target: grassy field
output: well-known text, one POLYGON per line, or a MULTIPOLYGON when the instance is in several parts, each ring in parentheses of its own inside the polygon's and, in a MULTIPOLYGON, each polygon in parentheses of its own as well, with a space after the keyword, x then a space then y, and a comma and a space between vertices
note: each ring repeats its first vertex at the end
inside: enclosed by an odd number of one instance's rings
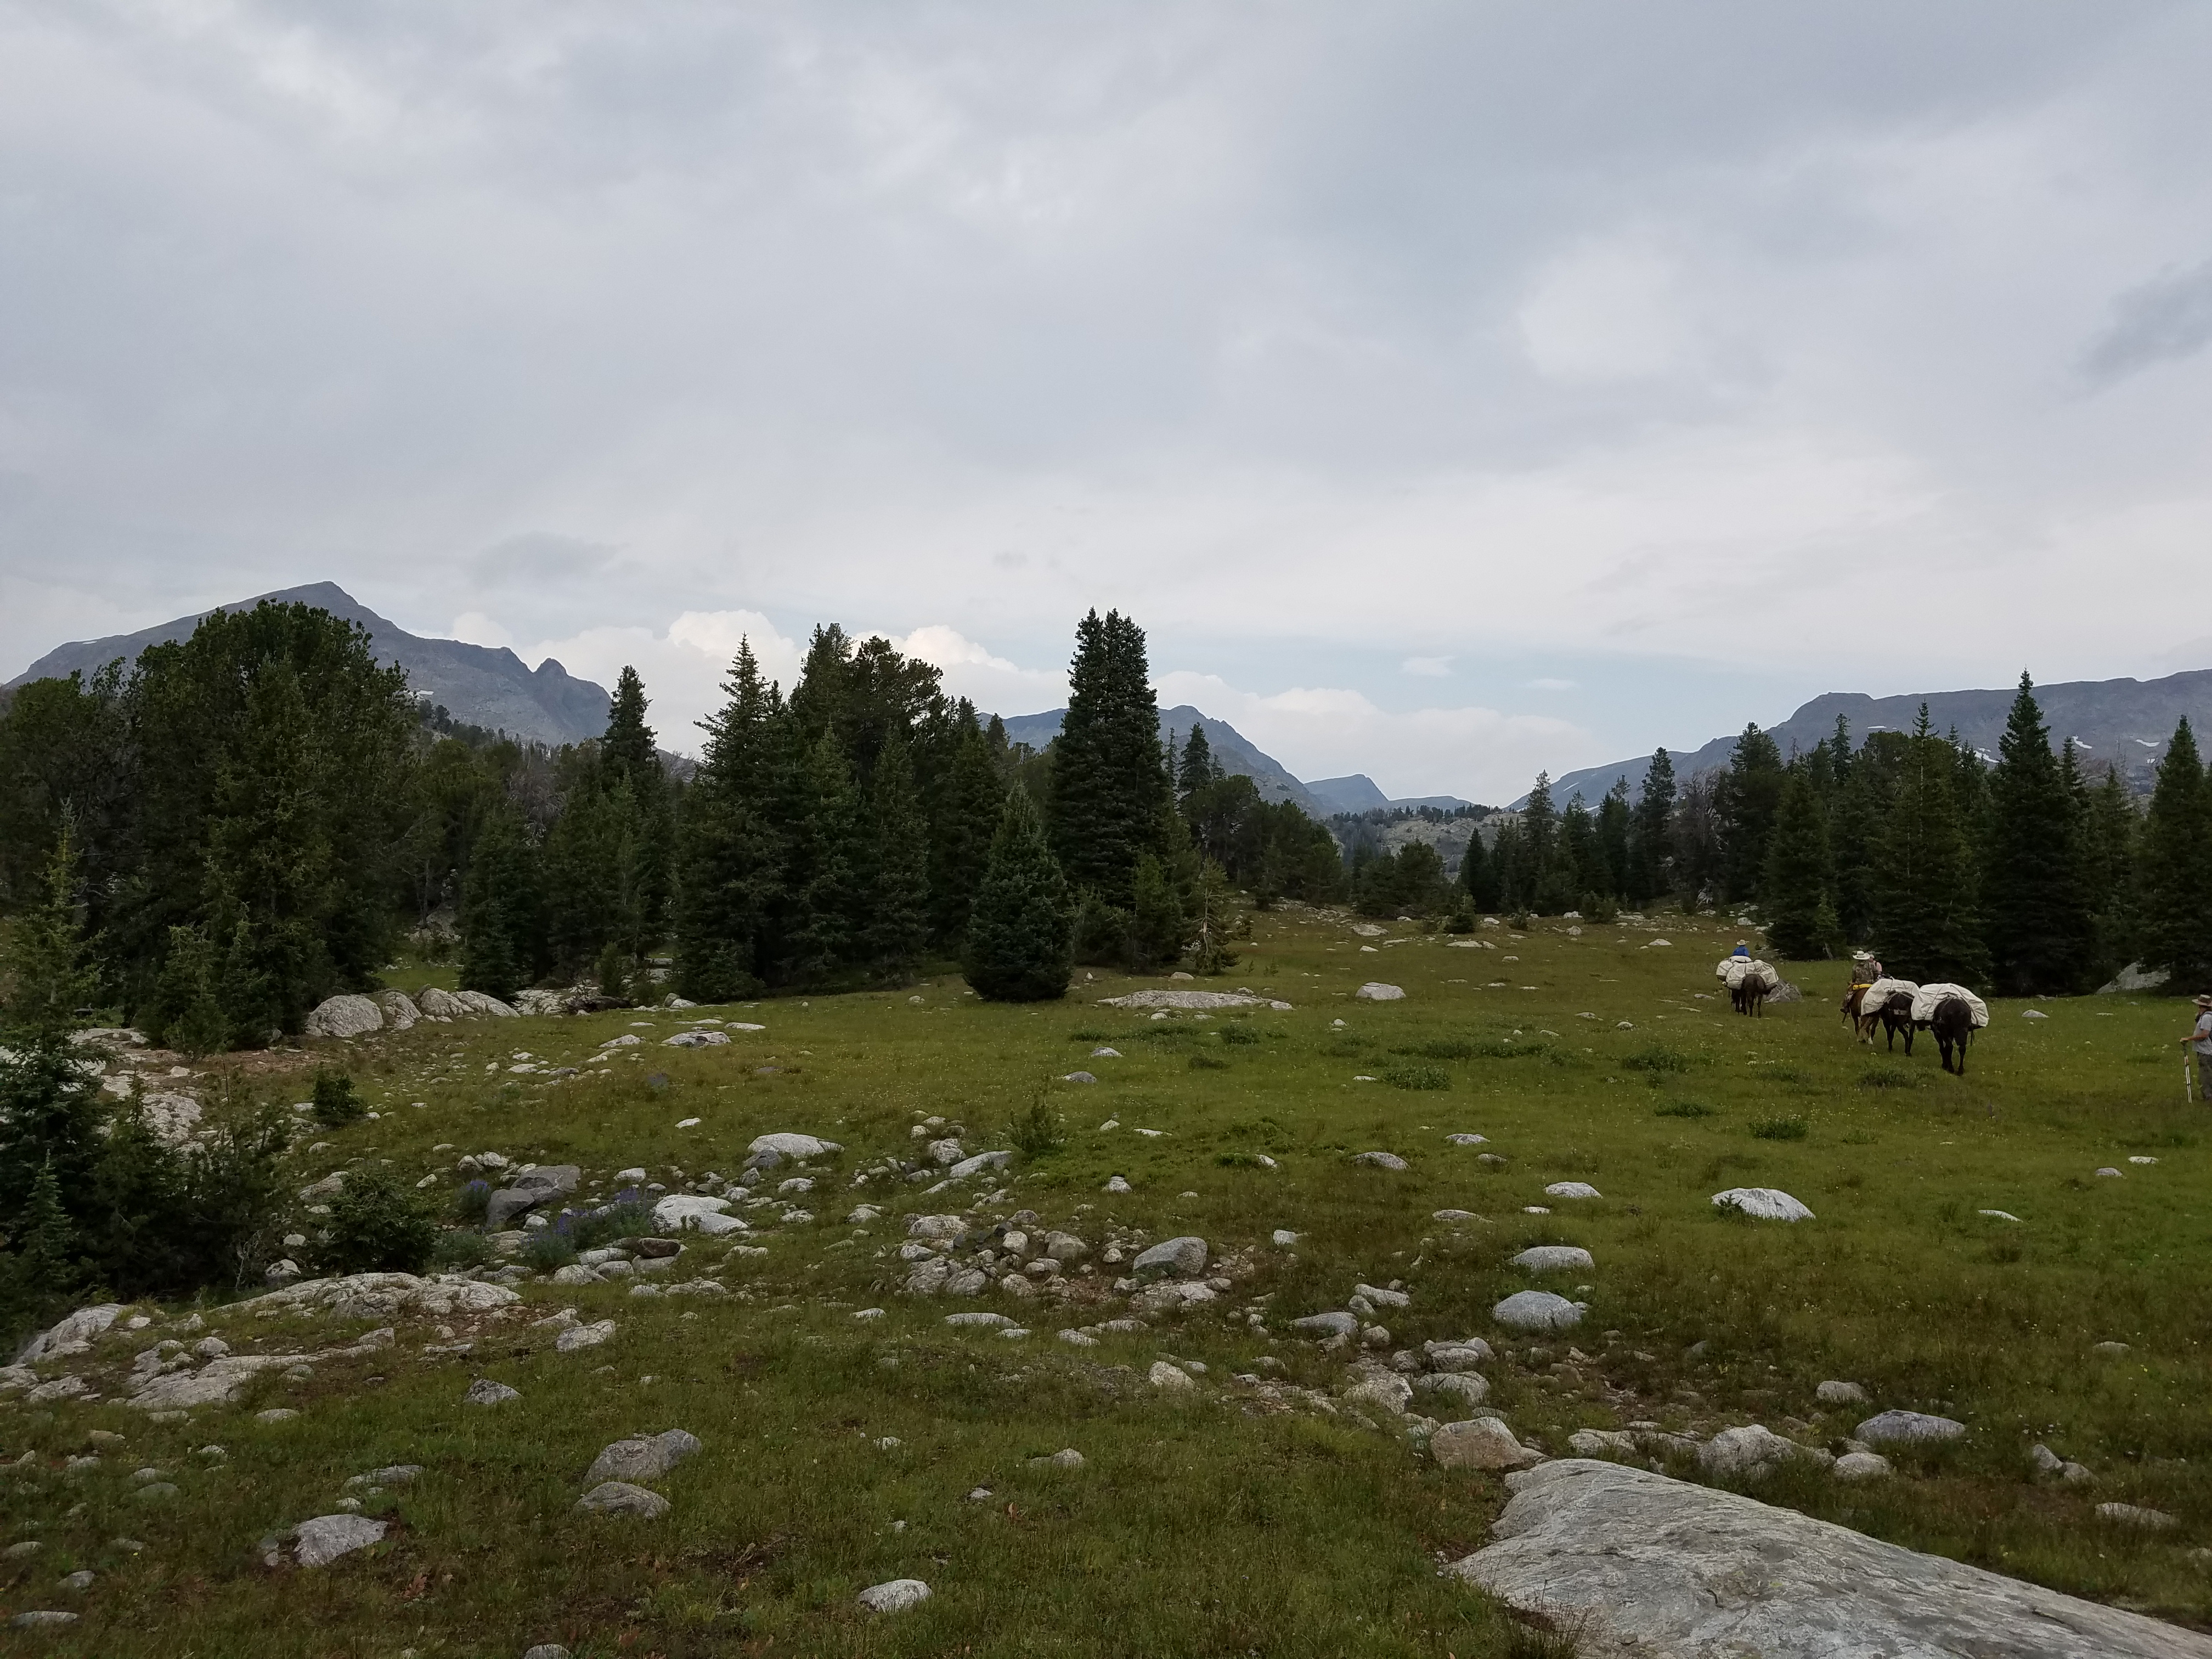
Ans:
MULTIPOLYGON (((1156 1019, 1092 1005, 1136 983, 1101 976, 1046 1007, 983 1006, 950 977, 905 991, 696 1011, 428 1025, 295 1057, 347 1060, 380 1116, 301 1144, 300 1183, 374 1158, 449 1192, 461 1152, 583 1165, 586 1195, 634 1164, 674 1189, 710 1170, 734 1176, 756 1134, 799 1129, 847 1148, 744 1257, 690 1237, 681 1274, 714 1273, 729 1297, 631 1297, 624 1287, 523 1283, 526 1316, 459 1330, 403 1321, 393 1348, 258 1379, 242 1403, 159 1425, 117 1403, 1 1404, 0 1533, 43 1547, 0 1563, 0 1609, 74 1608, 77 1626, 4 1638, 12 1650, 94 1656, 509 1656, 556 1640, 580 1655, 1530 1655, 1549 1649, 1436 1567, 1481 1545, 1506 1493, 1492 1477, 1437 1470, 1401 1431, 1235 1382, 1239 1373, 1340 1389, 1348 1358, 1296 1339, 1288 1321, 1399 1281, 1413 1305, 1382 1313, 1395 1346, 1476 1333, 1497 1345, 1489 1405, 1553 1455, 1575 1429, 1650 1421, 1694 1435, 1752 1420, 1817 1445, 1888 1406, 1941 1412, 1971 1425, 1965 1442, 1897 1457, 1895 1480, 1845 1486, 1810 1468, 1773 1475, 1759 1494, 1878 1536, 2200 1627, 2212 1620, 2212 1438, 2203 1342, 2212 1329, 2204 1113, 2181 1099, 2180 1004, 2111 997, 1995 1006, 1963 1078, 1855 1042, 1837 1015, 1842 964, 1795 967, 1806 1000, 1736 1018, 1711 973, 1735 933, 1709 919, 1481 933, 1472 948, 1401 927, 1364 941, 1340 915, 1272 913, 1227 980, 1294 1005, 1239 1018, 1156 1019), (958 1303, 899 1294, 906 1213, 964 1212, 1031 1211, 1091 1244, 1202 1235, 1237 1284, 1219 1302, 1078 1348, 1053 1334, 1127 1313, 1106 1266, 1061 1297, 958 1303), (989 1149, 1040 1099, 1065 1117, 1066 1145, 944 1193, 854 1172, 919 1149, 910 1127, 939 1115, 989 1149), (336 1506, 349 1476, 402 1462, 425 1473, 366 1504, 396 1523, 383 1544, 318 1571, 264 1567, 259 1540, 336 1506), (653 1522, 573 1513, 591 1459, 612 1438, 686 1428, 705 1448, 658 1484, 674 1508, 653 1522), (1530 1282, 1506 1258, 1539 1242, 1588 1248, 1584 1325, 1537 1344, 1494 1328, 1491 1304, 1530 1282), (1795 1226, 1727 1217, 1711 1193, 1779 1186, 1817 1212, 1795 1226), (606 1345, 563 1355, 528 1321, 566 1308, 619 1325, 606 1345), (707 1014, 764 1024, 720 1048, 669 1049, 654 1041, 707 1014), (913 1613, 866 1614, 855 1593, 897 1577, 927 1580, 934 1597, 913 1613), (2033 1480, 2026 1454, 2039 1441, 2096 1474, 2086 1487, 2033 1480), (2143 1533, 2096 1518, 2110 1500, 2170 1511, 2179 1528, 2143 1533), (1014 1315, 1027 1339, 947 1328, 945 1315, 979 1306, 1014 1315), (647 1042, 560 1082, 510 1065, 574 1065, 633 1029, 647 1042), (1194 1390, 1165 1394, 1146 1380, 1158 1358, 1204 1364, 1194 1390), (1860 1382, 1873 1404, 1828 1411, 1814 1393, 1825 1378, 1860 1382), (460 1404, 477 1376, 522 1390, 508 1407, 460 1404), (142 1466, 179 1488, 166 1503, 132 1495, 142 1466), (1355 1000, 1368 979, 1403 986, 1403 1002, 1355 1000), (1560 1179, 1589 1182, 1601 1200, 1547 1199, 1560 1179), (1401 1154, 1403 1173, 1352 1165, 1367 1150, 1401 1154), (74 1473, 96 1429, 127 1437, 74 1473), (1080 1470, 1031 1463, 1065 1447, 1085 1455, 1080 1470), (100 1576, 82 1593, 55 1587, 79 1566, 100 1576)), ((207 1307, 204 1326, 245 1352, 328 1347, 373 1322, 265 1320, 207 1307)), ((117 1369, 167 1327, 113 1338, 91 1358, 117 1369)))

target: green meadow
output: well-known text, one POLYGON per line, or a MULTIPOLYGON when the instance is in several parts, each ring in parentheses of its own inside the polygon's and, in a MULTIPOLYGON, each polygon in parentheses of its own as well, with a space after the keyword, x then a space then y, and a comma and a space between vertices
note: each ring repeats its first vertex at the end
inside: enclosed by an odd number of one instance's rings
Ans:
POLYGON ((1995 1004, 1960 1077, 1853 1037, 1838 1015, 1843 963, 1788 964, 1804 1000, 1736 1018, 1711 969, 1738 931, 1706 916, 1425 935, 1407 923, 1364 939, 1342 914, 1288 907, 1262 915, 1219 989, 1249 988, 1291 1007, 1154 1018, 1098 1000, 1167 982, 1084 976, 1059 1004, 985 1005, 949 974, 903 990, 696 1009, 460 1022, 214 1064, 299 1100, 313 1065, 349 1066, 378 1116, 299 1139, 295 1186, 384 1159, 446 1209, 467 1152, 583 1167, 579 1203, 635 1165, 669 1188, 738 1171, 757 1134, 798 1130, 842 1143, 792 1200, 811 1220, 758 1219, 743 1247, 690 1233, 676 1279, 711 1275, 728 1294, 631 1296, 629 1286, 523 1282, 518 1317, 401 1322, 389 1349, 257 1377, 239 1402, 161 1424, 119 1402, 137 1348, 218 1334, 239 1353, 325 1349, 386 1321, 259 1317, 211 1303, 105 1339, 79 1363, 105 1400, 0 1404, 0 1535, 41 1547, 0 1559, 0 1608, 76 1610, 76 1626, 7 1634, 8 1651, 79 1656, 512 1656, 556 1641, 579 1655, 1479 1656, 1565 1652, 1437 1570, 1482 1545, 1508 1493, 1497 1478, 1435 1468, 1396 1420, 1325 1408, 1359 1351, 1327 1352, 1290 1328, 1367 1285, 1402 1287, 1412 1305, 1381 1310, 1392 1349, 1475 1334, 1496 1346, 1488 1406, 1554 1456, 1576 1429, 1650 1423, 1698 1437, 1745 1422, 1832 1449, 1873 1411, 1902 1407, 1965 1421, 1962 1442, 1893 1453, 1893 1479, 1846 1486, 1808 1464, 1748 1490, 1875 1536, 2201 1628, 2212 1620, 2211 1229, 2205 1114, 2182 1099, 2179 1002, 2113 996, 1995 1004), (902 1294, 907 1215, 959 1213, 983 1225, 1025 1210, 1091 1247, 1061 1291, 967 1302, 902 1294), (1055 1334, 1127 1316, 1105 1248, 1198 1234, 1233 1287, 1213 1303, 1074 1346, 1055 1334), (654 1484, 673 1507, 654 1521, 575 1513, 586 1467, 610 1440, 678 1427, 704 1448, 654 1484), (351 1476, 398 1463, 424 1472, 362 1503, 392 1524, 382 1543, 317 1570, 265 1566, 262 1540, 338 1505, 351 1476), (1559 1290, 1589 1304, 1578 1329, 1535 1340, 1497 1328, 1492 1304, 1531 1282, 1507 1258, 1550 1242, 1586 1247, 1596 1267, 1559 1290), (859 1172, 921 1150, 913 1126, 935 1116, 969 1150, 1032 1148, 950 1189, 859 1172), (1714 1192, 1778 1187, 1815 1212, 1800 1224, 1748 1221, 1715 1208, 1714 1192), (566 1354, 530 1322, 568 1310, 617 1323, 611 1341, 566 1354), (703 1017, 762 1024, 720 1048, 668 1048, 659 1041, 703 1017), (862 1588, 910 1577, 933 1592, 910 1613, 862 1612, 862 1588), (2095 1474, 2084 1486, 2037 1480, 2027 1455, 2039 1442, 2095 1474), (2100 1520, 2110 1501, 2166 1510, 2179 1526, 2152 1532, 2100 1520), (978 1307, 1013 1316, 1026 1338, 943 1322, 978 1307), (1858 1382, 1871 1404, 1827 1409, 1814 1393, 1824 1379, 1858 1382), (1146 1380, 1159 1359, 1204 1365, 1189 1391, 1146 1380), (520 1390, 505 1407, 463 1406, 477 1376, 520 1390), (135 1496, 141 1468, 178 1489, 166 1502, 135 1496), (1356 999, 1368 980, 1403 987, 1402 1001, 1356 999), (1354 1165, 1367 1150, 1399 1154, 1404 1172, 1354 1165), (1547 1197, 1571 1179, 1601 1198, 1547 1197), (1081 1468, 1036 1464, 1070 1447, 1081 1468))

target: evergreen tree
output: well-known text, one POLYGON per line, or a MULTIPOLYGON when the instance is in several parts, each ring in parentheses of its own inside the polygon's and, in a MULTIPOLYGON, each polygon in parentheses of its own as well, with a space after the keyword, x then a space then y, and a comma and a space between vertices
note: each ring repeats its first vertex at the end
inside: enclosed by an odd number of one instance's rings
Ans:
POLYGON ((1760 883, 1768 939, 1784 957, 1802 960, 1825 959, 1832 954, 1840 932, 1829 896, 1830 853, 1826 820, 1809 768, 1800 764, 1788 769, 1760 883))
POLYGON ((1648 764, 1630 827, 1629 875, 1623 891, 1630 904, 1641 910, 1672 889, 1672 821, 1676 790, 1672 759, 1664 748, 1659 748, 1648 764))
POLYGON ((1597 890, 1607 898, 1624 897, 1629 886, 1632 812, 1629 804, 1626 780, 1623 776, 1601 801, 1595 827, 1596 849, 1602 881, 1597 890))
POLYGON ((664 775, 656 745, 656 734, 645 720, 649 704, 639 675, 634 666, 623 666, 611 704, 607 727, 599 746, 599 757, 608 786, 625 780, 638 787, 648 781, 657 781, 664 775))
POLYGON ((2157 769, 2155 782, 2139 837, 2137 913, 2143 963, 2169 972, 2168 989, 2180 994, 2198 991, 2212 985, 2212 795, 2189 720, 2183 717, 2157 769))
POLYGON ((1571 800, 1561 819, 1558 850, 1545 879, 1540 885, 1536 907, 1540 914, 1553 915, 1582 908, 1586 900, 1594 904, 1598 896, 1597 884, 1601 878, 1595 823, 1578 792, 1571 800))
POLYGON ((1148 853, 1139 859, 1133 887, 1131 933, 1137 968, 1141 971, 1176 962, 1181 955, 1186 933, 1186 917, 1181 896, 1160 860, 1148 853))
POLYGON ((198 1058, 228 1047, 230 1030, 216 993, 217 965, 216 951, 199 928, 172 927, 167 953, 145 1021, 149 1036, 158 1043, 198 1058))
POLYGON ((632 956, 641 957, 664 937, 669 924, 676 862, 674 814, 670 787, 656 744, 656 733, 645 721, 649 702, 635 669, 623 667, 611 706, 608 728, 599 744, 597 782, 612 804, 617 854, 612 884, 619 896, 615 927, 632 956))
MULTIPOLYGON (((964 934, 970 911, 987 866, 990 846, 1003 811, 1006 790, 1002 769, 988 738, 975 727, 972 714, 957 748, 940 799, 940 810, 933 831, 929 881, 933 923, 936 937, 956 948, 964 934)), ((994 715, 994 725, 999 725, 1003 750, 1003 726, 994 715)))
POLYGON ((834 731, 825 728, 802 757, 794 790, 790 860, 785 878, 790 908, 783 972, 792 981, 811 981, 830 974, 851 960, 859 945, 860 896, 859 865, 862 851, 860 811, 848 760, 834 731))
POLYGON ((1784 763, 1772 738, 1751 723, 1736 742, 1729 767, 1719 781, 1715 797, 1722 829, 1724 895, 1730 902, 1748 902, 1759 898, 1758 883, 1765 867, 1767 842, 1772 830, 1784 781, 1784 763))
POLYGON ((489 815, 473 848, 459 919, 463 942, 459 978, 460 985, 506 1000, 538 975, 544 927, 538 902, 542 884, 538 857, 522 817, 511 803, 502 800, 489 815))
POLYGON ((1030 1001, 1063 996, 1073 975, 1070 946, 1071 902, 1065 879, 1047 842, 1037 811, 1024 790, 1009 791, 967 930, 965 977, 981 996, 994 1000, 1030 1001))
POLYGON ((1071 670, 1069 703, 1053 752, 1048 808, 1049 840, 1067 879, 1077 890, 1089 890, 1101 905, 1127 912, 1133 904, 1137 865, 1145 853, 1164 853, 1161 840, 1174 799, 1160 740, 1156 696, 1150 684, 1144 634, 1133 621, 1110 611, 1103 621, 1093 610, 1078 627, 1078 643, 1071 670))
POLYGON ((1194 724, 1184 745, 1177 774, 1176 789, 1179 795, 1186 797, 1221 780, 1224 775, 1223 770, 1213 757, 1203 726, 1200 722, 1194 724))
POLYGON ((15 1033, 32 1037, 63 1036, 82 1023, 78 1010, 89 1008, 98 996, 98 974, 90 943, 85 939, 79 896, 79 860, 73 824, 65 815, 34 901, 17 919, 10 988, 4 1005, 0 1005, 0 1024, 15 1033))
POLYGON ((1478 827, 1469 823, 1468 846, 1460 863, 1459 881, 1474 911, 1495 912, 1501 905, 1500 884, 1497 863, 1485 847, 1478 827))
POLYGON ((927 872, 930 848, 927 830, 915 791, 908 744, 894 727, 878 753, 870 800, 869 857, 862 939, 863 953, 873 972, 903 981, 922 961, 930 933, 927 872))
POLYGON ((556 774, 561 781, 561 808, 545 836, 539 860, 547 951, 557 972, 574 975, 598 959, 606 945, 620 937, 628 945, 634 931, 627 916, 623 886, 626 830, 627 783, 619 781, 611 794, 605 787, 600 756, 589 746, 562 751, 556 774))
POLYGON ((82 1282, 83 1272, 78 1255, 78 1233, 63 1204, 61 1186, 51 1160, 40 1165, 32 1182, 28 1200, 14 1231, 17 1294, 30 1304, 50 1309, 65 1304, 82 1282))
MULTIPOLYGON (((2101 982, 2137 956, 2134 872, 2139 819, 2136 805, 2114 769, 2107 765, 2100 781, 2092 787, 2085 780, 2081 786, 2081 821, 2084 841, 2084 882, 2095 932, 2094 978, 2101 982)), ((2065 755, 2070 762, 2074 746, 2069 742, 2065 755)))
POLYGON ((1989 779, 1989 814, 1982 868, 1985 932, 1997 994, 2017 996, 2084 989, 2094 945, 2094 928, 2082 866, 2081 804, 2072 771, 2071 744, 2065 760, 2054 757, 2029 676, 2024 672, 1999 745, 2000 760, 1989 779))
POLYGON ((1498 891, 1497 907, 1500 912, 1516 913, 1528 908, 1534 896, 1534 884, 1529 872, 1525 836, 1520 822, 1510 818, 1500 825, 1488 854, 1498 891))
POLYGON ((768 812, 783 714, 774 686, 763 677, 748 641, 742 641, 724 686, 725 702, 720 712, 700 724, 707 737, 702 761, 682 806, 682 901, 676 917, 675 971, 678 986, 686 998, 703 1003, 732 1000, 757 989, 764 975, 759 948, 770 914, 781 896, 781 836, 768 812))
POLYGON ((100 1115, 96 1091, 76 1066, 76 1056, 66 1040, 52 1035, 21 1039, 0 1052, 0 1228, 23 1212, 33 1199, 33 1185, 42 1170, 52 1172, 66 1202, 90 1193, 92 1173, 100 1152, 100 1115))
POLYGON ((1988 960, 1980 930, 1973 860, 1956 811, 1958 763, 1953 744, 1930 732, 1924 705, 1917 728, 1905 748, 1875 864, 1875 898, 1880 953, 1891 973, 1921 982, 1948 981, 1972 985, 1986 981, 1988 960))

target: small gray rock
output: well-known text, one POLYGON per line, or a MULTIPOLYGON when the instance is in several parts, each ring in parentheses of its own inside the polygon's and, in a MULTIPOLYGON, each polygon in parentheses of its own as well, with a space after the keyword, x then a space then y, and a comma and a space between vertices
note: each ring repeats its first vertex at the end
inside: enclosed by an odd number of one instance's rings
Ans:
POLYGON ((1142 1251, 1131 1265, 1134 1276, 1152 1277, 1171 1273, 1186 1279, 1202 1274, 1208 1259, 1208 1248, 1205 1240, 1192 1235, 1165 1240, 1142 1251))
POLYGON ((1837 1480, 1850 1481, 1886 1478, 1893 1474, 1893 1468, 1887 1459, 1876 1453, 1865 1451, 1848 1452, 1837 1459, 1831 1470, 1832 1475, 1837 1480))
POLYGON ((1820 1382, 1816 1389, 1816 1397, 1820 1403, 1826 1405, 1863 1404, 1868 1401, 1869 1397, 1863 1387, 1853 1382, 1836 1380, 1820 1382))
POLYGON ((1353 1155, 1350 1161, 1356 1166, 1373 1168, 1391 1171, 1405 1171, 1409 1166, 1406 1160, 1394 1153, 1382 1151, 1371 1151, 1353 1155))
POLYGON ((621 1481, 608 1481, 596 1486, 577 1501, 577 1510, 597 1514, 635 1516, 646 1519, 656 1519, 666 1514, 672 1506, 668 1499, 645 1488, 621 1481))
POLYGON ((9 1621, 13 1627, 22 1629, 65 1626, 77 1622, 79 1615, 74 1612, 49 1610, 30 1610, 15 1614, 9 1621))
POLYGON ((1313 1337, 1351 1336, 1357 1333, 1359 1322, 1354 1314, 1340 1311, 1330 1311, 1302 1317, 1292 1321, 1292 1328, 1313 1337))
POLYGON ((343 1556, 369 1547, 383 1540, 387 1524, 354 1513, 325 1515, 300 1523, 295 1534, 295 1559, 301 1568, 319 1568, 343 1556))
POLYGON ((623 1438, 610 1444, 602 1450, 583 1478, 589 1483, 614 1482, 635 1483, 659 1479, 702 1448, 697 1438, 679 1428, 650 1437, 623 1438))
POLYGON ((472 1382, 464 1395, 464 1403, 479 1406, 495 1406, 520 1397, 520 1391, 506 1384, 487 1378, 478 1378, 472 1382))
POLYGON ((860 1592, 856 1599, 860 1607, 872 1613, 888 1614, 908 1610, 930 1598, 932 1592, 927 1583, 915 1579, 898 1579, 872 1586, 860 1592))
POLYGON ((1589 1252, 1578 1247, 1561 1245, 1540 1245, 1526 1249, 1511 1258, 1511 1264, 1530 1273, 1594 1270, 1595 1261, 1589 1252))
POLYGON ((1890 1410, 1859 1423, 1853 1437, 1870 1444, 1931 1443, 1958 1439, 1968 1432, 1966 1425, 1947 1418, 1909 1411, 1890 1410))
POLYGON ((570 1650, 564 1646, 556 1644, 541 1644, 534 1645, 525 1651, 521 1659, 572 1659, 570 1650))
POLYGON ((1582 1322, 1582 1310, 1568 1299, 1549 1291, 1523 1291, 1502 1299, 1492 1308, 1493 1319, 1510 1328, 1529 1331, 1555 1331, 1572 1328, 1582 1322))
POLYGON ((96 1575, 89 1570, 78 1570, 64 1576, 58 1581, 60 1587, 70 1590, 81 1592, 90 1588, 96 1579, 96 1575))
POLYGON ((2095 1505, 2097 1516, 2108 1522, 2149 1530, 2170 1530, 2180 1525, 2179 1518, 2166 1512, 2152 1508, 2117 1502, 2107 1502, 2095 1505))

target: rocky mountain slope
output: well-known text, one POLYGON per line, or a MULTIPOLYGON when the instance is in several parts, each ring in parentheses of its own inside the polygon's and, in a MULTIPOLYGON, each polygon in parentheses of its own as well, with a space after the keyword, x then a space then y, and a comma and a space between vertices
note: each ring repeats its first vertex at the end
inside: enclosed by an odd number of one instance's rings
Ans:
MULTIPOLYGON (((1290 800, 1317 820, 1342 809, 1332 806, 1226 722, 1205 716, 1193 706, 1182 705, 1159 713, 1161 734, 1178 752, 1194 726, 1202 725, 1215 759, 1226 772, 1251 777, 1263 799, 1272 801, 1290 800)), ((1041 750, 1058 734, 1066 709, 1055 709, 1038 714, 1004 718, 1009 739, 1041 750)))
MULTIPOLYGON (((2131 787, 2145 790, 2179 720, 2186 715, 2199 732, 2212 720, 2212 671, 2200 669, 2146 682, 2128 678, 2038 685, 2035 693, 2055 741, 2073 738, 2085 763, 2094 769, 2114 764, 2131 787)), ((1855 693, 1827 693, 1808 702, 1770 730, 1784 756, 1808 748, 1831 734, 1839 714, 1848 721, 1855 744, 1875 730, 1911 730, 1923 701, 1936 731, 1956 729, 1965 739, 1993 758, 2015 690, 2008 688, 1909 694, 1878 698, 1855 693)), ((1553 781, 1553 799, 1563 805, 1578 792, 1592 806, 1620 777, 1626 776, 1632 793, 1639 791, 1650 755, 1563 774, 1553 781)), ((1688 751, 1670 749, 1677 779, 1727 764, 1738 733, 1729 733, 1688 751)))
MULTIPOLYGON (((219 608, 229 611, 246 610, 265 599, 313 605, 366 628, 379 660, 404 668, 412 689, 463 721, 554 745, 598 737, 605 730, 611 696, 603 687, 570 676, 558 661, 549 658, 533 672, 510 650, 413 635, 370 611, 334 583, 321 582, 277 591, 219 608)), ((207 612, 180 617, 135 634, 63 645, 38 660, 8 686, 77 672, 89 675, 117 658, 133 659, 149 646, 187 637, 207 612)))

